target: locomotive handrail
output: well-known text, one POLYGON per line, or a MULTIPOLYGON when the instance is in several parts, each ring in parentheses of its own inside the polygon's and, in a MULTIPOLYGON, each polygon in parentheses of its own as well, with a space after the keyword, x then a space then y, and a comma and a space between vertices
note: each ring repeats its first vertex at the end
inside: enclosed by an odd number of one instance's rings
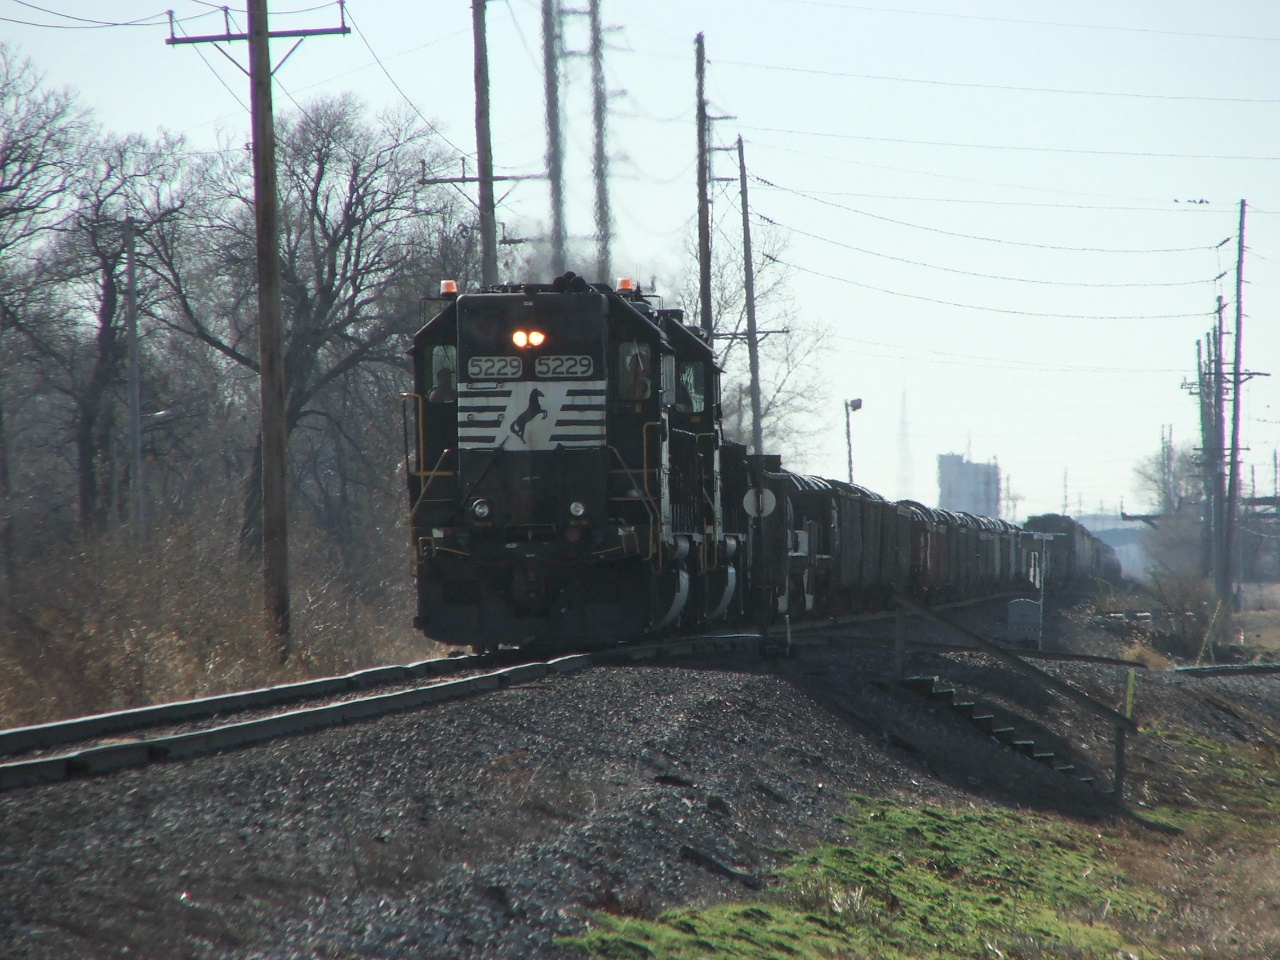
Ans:
POLYGON ((449 473, 438 470, 439 466, 449 454, 453 452, 453 448, 445 448, 437 461, 435 469, 424 475, 427 479, 410 513, 411 530, 418 510, 426 500, 426 496, 432 483, 437 476, 450 475, 449 473))
MULTIPOLYGON (((612 452, 635 489, 640 490, 631 469, 625 462, 617 448, 612 445, 608 445, 608 449, 612 452)), ((651 529, 658 523, 658 514, 647 491, 642 501, 651 518, 651 529)), ((651 532, 649 546, 649 553, 645 560, 652 560, 655 548, 651 532)), ((645 484, 647 488, 647 471, 645 471, 645 484)))
MULTIPOLYGON (((662 428, 663 424, 661 421, 648 421, 642 425, 642 463, 645 495, 651 501, 655 498, 649 488, 649 431, 651 427, 662 428)), ((655 522, 651 524, 650 541, 650 560, 657 552, 658 556, 659 572, 663 570, 663 559, 661 551, 658 551, 655 538, 658 534, 657 529, 661 523, 661 517, 655 514, 655 522)))
POLYGON ((421 479, 424 466, 423 457, 426 449, 425 438, 425 411, 424 407, 425 397, 415 392, 401 394, 403 400, 411 398, 415 401, 415 419, 417 438, 417 445, 415 461, 416 468, 415 472, 421 479))
POLYGON ((410 512, 408 521, 410 537, 412 573, 416 578, 416 566, 420 562, 418 542, 415 532, 416 514, 421 506, 426 500, 426 495, 436 476, 440 475, 438 468, 446 456, 451 452, 452 448, 445 448, 436 464, 436 468, 429 474, 410 512))
MULTIPOLYGON (((412 399, 416 401, 415 417, 417 426, 417 437, 418 443, 415 460, 417 469, 412 469, 411 473, 419 478, 425 478, 439 476, 454 476, 454 471, 427 471, 422 468, 421 457, 426 448, 424 423, 425 415, 424 403, 427 402, 420 394, 411 392, 401 393, 402 401, 412 399)), ((407 438, 406 439, 406 466, 408 466, 407 438)))
MULTIPOLYGON (((716 509, 715 501, 709 494, 706 486, 702 486, 701 491, 703 498, 710 510, 713 521, 712 525, 714 546, 710 552, 706 546, 705 527, 704 523, 704 536, 702 564, 704 570, 720 567, 720 544, 723 533, 721 517, 716 509)), ((695 445, 705 438, 711 441, 713 454, 715 449, 715 442, 716 435, 713 431, 694 435, 695 445)))
MULTIPOLYGON (((414 463, 410 465, 409 452, 408 427, 405 401, 411 398, 421 399, 418 393, 402 393, 402 438, 404 447, 405 463, 406 469, 410 476, 418 472, 414 468, 420 466, 421 452, 423 448, 421 444, 421 436, 415 451, 415 458, 414 463)), ((416 422, 420 428, 422 419, 415 407, 416 422)))

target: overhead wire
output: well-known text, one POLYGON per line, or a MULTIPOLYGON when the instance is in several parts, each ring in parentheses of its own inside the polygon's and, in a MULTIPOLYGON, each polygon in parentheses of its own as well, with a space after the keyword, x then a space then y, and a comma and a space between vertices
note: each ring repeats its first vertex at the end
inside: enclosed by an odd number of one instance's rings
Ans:
POLYGON ((975 360, 998 364, 1003 370, 1012 367, 1024 368, 1030 371, 1081 372, 1117 374, 1155 374, 1184 373, 1182 369, 1086 366, 1063 364, 1054 364, 1027 360, 976 355, 898 344, 887 343, 855 337, 846 334, 832 333, 834 338, 854 343, 889 349, 902 350, 939 356, 957 362, 975 360))
POLYGON ((460 147, 443 134, 436 123, 427 119, 413 101, 408 96, 396 81, 374 49, 348 9, 345 17, 351 24, 380 69, 397 92, 429 130, 433 134, 437 136, 461 155, 472 158, 476 156, 475 151, 467 151, 460 147))
POLYGON ((783 134, 790 136, 806 136, 829 139, 854 140, 867 142, 968 149, 1017 151, 1094 156, 1111 156, 1150 159, 1180 159, 1267 162, 1280 160, 1277 156, 1261 156, 1167 153, 1148 151, 1128 151, 1062 147, 1051 147, 1004 144, 985 144, 884 137, 826 131, 812 131, 743 124, 741 129, 783 134))
MULTIPOLYGON (((75 22, 65 24, 32 22, 9 17, 0 17, 0 21, 26 26, 48 29, 75 30, 91 30, 119 27, 138 27, 162 25, 169 22, 169 11, 162 11, 129 21, 109 21, 82 17, 66 13, 22 0, 10 0, 10 2, 35 11, 75 22)), ((216 10, 182 18, 175 18, 174 22, 189 22, 213 15, 216 10)))
POLYGON ((1219 39, 1274 43, 1280 42, 1280 37, 1272 37, 1204 32, 1177 31, 1163 28, 1135 27, 1101 24, 1093 24, 1050 21, 937 11, 908 10, 867 5, 838 3, 831 0, 778 0, 778 2, 798 5, 915 16, 960 19, 1023 25, 1174 36, 1195 39, 1219 39))
MULTIPOLYGON (((1022 184, 960 176, 915 168, 873 163, 844 156, 838 156, 779 145, 751 137, 746 143, 766 149, 866 168, 931 177, 965 183, 1069 196, 1096 197, 1112 199, 1131 199, 1114 195, 1022 184)), ((811 191, 818 195, 824 191, 811 191)))
POLYGON ((960 204, 1048 209, 1086 210, 1104 212, 1148 212, 1177 213, 1194 210, 1209 213, 1222 213, 1225 208, 1221 205, 1191 201, 1184 203, 1175 200, 1169 206, 1125 206, 1057 203, 1034 201, 1000 200, 987 198, 937 197, 865 193, 842 191, 816 191, 811 191, 814 196, 843 197, 865 199, 880 199, 897 201, 960 204))
MULTIPOLYGON (((198 44, 193 44, 193 49, 221 86, 228 92, 246 114, 250 112, 250 108, 222 77, 205 56, 198 44)), ((182 21, 174 21, 184 36, 190 36, 181 25, 182 21)))
POLYGON ((1163 282, 1095 282, 1054 280, 997 275, 948 267, 900 257, 860 247, 787 225, 763 214, 752 213, 757 219, 793 233, 856 252, 914 266, 983 279, 1058 286, 1093 288, 1166 288, 1213 283, 1217 278, 1163 282))
POLYGON ((763 186, 801 197, 820 204, 888 223, 953 237, 1030 248, 1074 252, 1117 254, 1150 254, 1192 252, 1213 249, 1211 245, 1191 247, 1159 248, 1120 248, 1080 247, 1045 244, 1026 241, 1019 241, 962 233, 896 219, 872 213, 815 196, 807 192, 783 186, 754 174, 748 173, 749 178, 763 186))
POLYGON ((868 74, 736 60, 717 59, 713 61, 718 65, 846 79, 949 87, 965 89, 992 90, 1008 92, 1168 101, 1181 102, 1232 103, 1273 105, 1280 102, 1278 98, 1258 98, 1142 93, 1126 91, 1112 91, 1041 87, 944 80, 876 74, 868 74))
POLYGON ((1181 314, 1126 315, 1109 315, 1046 313, 963 303, 896 291, 825 273, 795 264, 769 254, 762 254, 766 259, 807 274, 892 296, 982 312, 1050 319, 1103 320, 1168 320, 1210 316, 1210 311, 1181 314))

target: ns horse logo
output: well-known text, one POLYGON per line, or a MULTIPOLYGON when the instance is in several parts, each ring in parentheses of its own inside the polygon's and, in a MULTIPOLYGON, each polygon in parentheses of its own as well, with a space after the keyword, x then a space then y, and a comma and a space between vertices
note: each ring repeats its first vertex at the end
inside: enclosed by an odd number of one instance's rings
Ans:
POLYGON ((530 391, 528 408, 520 414, 510 426, 510 431, 525 443, 525 430, 528 424, 537 417, 548 418, 548 412, 541 405, 539 401, 544 395, 541 390, 535 388, 530 391))

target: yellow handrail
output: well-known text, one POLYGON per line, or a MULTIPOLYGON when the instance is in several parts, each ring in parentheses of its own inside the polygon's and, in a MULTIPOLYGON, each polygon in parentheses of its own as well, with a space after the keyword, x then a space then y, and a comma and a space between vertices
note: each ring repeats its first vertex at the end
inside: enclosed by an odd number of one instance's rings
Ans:
POLYGON ((418 546, 415 530, 416 515, 421 506, 426 502, 426 495, 436 476, 446 475, 438 470, 440 464, 450 452, 452 448, 445 448, 442 452, 434 470, 426 475, 427 479, 422 488, 409 514, 408 521, 410 540, 412 573, 416 578, 416 568, 419 561, 418 546))
MULTIPOLYGON (((648 485, 647 468, 647 445, 643 469, 644 476, 645 494, 643 502, 651 518, 651 528, 649 548, 649 555, 644 559, 648 560, 652 559, 655 548, 652 531, 659 521, 659 516, 653 504, 652 499, 647 490, 648 485)), ((625 462, 617 448, 611 445, 607 448, 613 453, 635 489, 639 489, 631 469, 625 462)))

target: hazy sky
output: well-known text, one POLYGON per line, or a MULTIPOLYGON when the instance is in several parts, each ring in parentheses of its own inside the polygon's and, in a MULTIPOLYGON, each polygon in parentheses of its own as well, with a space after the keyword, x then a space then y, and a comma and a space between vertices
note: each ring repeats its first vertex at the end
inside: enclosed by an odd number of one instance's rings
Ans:
MULTIPOLYGON (((818 357, 831 391, 829 429, 802 469, 836 477, 846 472, 842 399, 865 400, 853 423, 857 480, 884 494, 936 502, 936 454, 969 451, 975 460, 997 458, 1013 485, 1019 516, 1062 508, 1065 470, 1071 511, 1136 507, 1132 465, 1158 448, 1165 424, 1178 442, 1198 443, 1197 403, 1184 388, 1220 292, 1234 316, 1234 243, 1240 198, 1248 199, 1244 349, 1249 370, 1271 371, 1280 355, 1280 82, 1280 5, 1259 0, 1089 2, 893 0, 863 4, 831 0, 602 0, 608 35, 616 273, 656 279, 669 298, 690 266, 684 249, 695 215, 693 36, 706 33, 712 113, 736 117, 714 124, 717 144, 745 140, 753 213, 786 231, 793 311, 832 330, 831 350, 818 357), (899 435, 904 391, 909 421, 912 487, 899 484, 899 435)), ((0 0, 0 34, 30 56, 50 84, 72 86, 112 132, 184 132, 193 151, 247 140, 247 82, 212 45, 170 47, 163 5, 142 0, 0 0), (71 18, 146 23, 101 28, 71 18)), ((470 2, 347 1, 351 36, 309 38, 277 73, 277 110, 349 89, 377 109, 416 109, 464 152, 474 151, 470 2)), ((495 160, 504 173, 537 173, 545 154, 538 0, 490 0, 489 9, 495 160)), ((588 63, 574 60, 565 80, 570 233, 593 234, 588 63)), ((1245 388, 1245 490, 1254 464, 1259 492, 1272 492, 1272 456, 1280 436, 1280 384, 1260 377, 1245 388)), ((509 192, 498 214, 512 235, 538 232, 548 217, 545 185, 531 180, 509 192)), ((338 6, 313 0, 273 0, 272 28, 336 26, 338 6)), ((220 33, 223 13, 204 0, 168 0, 186 34, 220 33)), ((737 183, 720 183, 715 208, 718 244, 740 243, 737 183)), ((567 47, 586 49, 585 17, 567 22, 567 47)), ((716 175, 737 174, 734 155, 720 153, 716 175)))

